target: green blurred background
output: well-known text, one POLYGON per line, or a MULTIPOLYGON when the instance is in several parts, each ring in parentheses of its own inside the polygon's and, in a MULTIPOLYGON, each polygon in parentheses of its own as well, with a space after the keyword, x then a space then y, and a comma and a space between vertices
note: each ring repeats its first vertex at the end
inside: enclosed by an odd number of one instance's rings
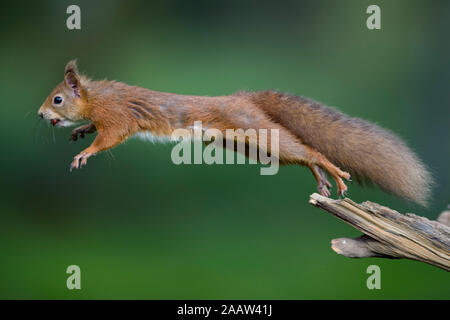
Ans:
POLYGON ((391 129, 403 137, 433 171, 437 182, 431 207, 424 209, 404 202, 373 188, 364 189, 351 184, 349 196, 356 201, 372 200, 406 212, 413 212, 434 219, 449 203, 450 183, 449 158, 450 10, 449 1, 205 1, 59 1, 7 2, 2 4, 0 65, 1 120, 0 137, 3 155, 0 160, 2 175, 0 189, 0 298, 63 299, 83 298, 190 299, 333 299, 450 298, 450 279, 447 272, 415 261, 372 259, 354 260, 337 255, 330 248, 330 239, 343 236, 359 236, 359 232, 328 214, 308 205, 308 197, 316 188, 309 169, 297 167, 283 167, 276 176, 260 176, 257 165, 173 165, 170 159, 171 145, 154 145, 134 139, 89 161, 87 168, 70 173, 69 166, 73 156, 88 145, 92 137, 69 144, 70 129, 54 129, 36 116, 36 111, 52 89, 62 78, 65 62, 77 57, 80 70, 97 79, 108 78, 161 91, 200 95, 224 95, 240 90, 259 90, 271 88, 313 98, 355 116, 359 116, 391 129), (69 31, 66 27, 66 9, 69 4, 79 4, 82 14, 82 31, 69 31), (372 32, 366 28, 366 7, 371 4, 381 5, 382 30, 372 32), (82 273, 82 290, 69 291, 66 287, 66 267, 72 264, 80 265, 82 273), (366 269, 371 263, 381 266, 381 290, 370 291, 366 287, 366 269))

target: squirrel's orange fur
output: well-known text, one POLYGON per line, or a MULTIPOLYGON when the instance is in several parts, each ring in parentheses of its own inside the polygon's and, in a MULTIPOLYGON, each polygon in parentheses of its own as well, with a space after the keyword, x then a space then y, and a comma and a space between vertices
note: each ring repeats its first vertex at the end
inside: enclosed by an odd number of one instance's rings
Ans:
POLYGON ((94 81, 79 74, 74 60, 66 65, 64 79, 47 98, 37 113, 42 117, 51 120, 53 125, 64 126, 83 120, 90 120, 91 123, 72 130, 72 140, 76 140, 78 136, 97 131, 97 136, 91 145, 74 158, 70 168, 76 168, 86 164, 89 157, 105 150, 112 148, 138 132, 148 131, 154 136, 170 136, 174 129, 191 127, 195 121, 202 121, 203 126, 218 129, 223 132, 227 129, 279 129, 279 159, 281 164, 299 164, 309 167, 318 183, 318 189, 321 194, 328 196, 331 185, 326 178, 325 170, 335 179, 338 189, 338 194, 343 195, 348 189, 341 178, 350 179, 350 174, 340 169, 348 171, 359 181, 364 180, 372 181, 385 190, 407 199, 425 205, 430 194, 431 176, 417 156, 396 136, 388 131, 361 119, 349 117, 335 110, 308 99, 273 91, 255 92, 241 92, 228 96, 212 97, 192 96, 158 92, 113 81, 94 81))

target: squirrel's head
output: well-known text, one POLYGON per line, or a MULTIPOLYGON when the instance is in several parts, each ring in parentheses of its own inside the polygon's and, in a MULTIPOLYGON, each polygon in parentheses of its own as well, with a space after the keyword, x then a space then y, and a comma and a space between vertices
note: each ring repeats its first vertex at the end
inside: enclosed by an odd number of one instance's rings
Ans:
POLYGON ((38 111, 38 115, 41 117, 51 121, 52 125, 65 126, 69 126, 84 119, 83 116, 86 104, 86 92, 82 83, 86 81, 78 72, 76 61, 73 60, 68 62, 65 68, 64 81, 57 85, 56 87, 46 99, 38 111))

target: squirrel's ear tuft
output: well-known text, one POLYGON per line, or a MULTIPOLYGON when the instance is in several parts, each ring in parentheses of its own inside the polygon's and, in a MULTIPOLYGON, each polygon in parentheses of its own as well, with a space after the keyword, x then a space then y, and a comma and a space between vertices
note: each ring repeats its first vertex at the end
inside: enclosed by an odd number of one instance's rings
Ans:
POLYGON ((76 60, 71 60, 73 61, 68 62, 65 68, 65 72, 64 81, 67 87, 72 90, 73 94, 77 97, 81 97, 81 90, 82 90, 77 67, 76 60))
POLYGON ((75 59, 70 61, 66 64, 64 75, 68 74, 66 73, 73 72, 78 75, 77 60, 75 59))

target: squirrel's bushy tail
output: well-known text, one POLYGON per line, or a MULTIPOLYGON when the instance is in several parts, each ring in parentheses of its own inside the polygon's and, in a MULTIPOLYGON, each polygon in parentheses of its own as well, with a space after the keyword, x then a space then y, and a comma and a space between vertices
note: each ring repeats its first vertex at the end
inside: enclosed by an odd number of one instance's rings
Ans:
POLYGON ((274 114, 267 110, 272 117, 298 135, 303 142, 313 147, 322 153, 333 163, 351 174, 353 178, 361 182, 368 180, 376 184, 383 189, 398 196, 426 206, 431 194, 432 176, 425 166, 412 150, 398 137, 389 131, 362 119, 350 117, 334 109, 327 107, 308 99, 275 92, 266 92, 267 95, 277 95, 277 100, 273 96, 263 102, 278 102, 279 111, 274 114))

